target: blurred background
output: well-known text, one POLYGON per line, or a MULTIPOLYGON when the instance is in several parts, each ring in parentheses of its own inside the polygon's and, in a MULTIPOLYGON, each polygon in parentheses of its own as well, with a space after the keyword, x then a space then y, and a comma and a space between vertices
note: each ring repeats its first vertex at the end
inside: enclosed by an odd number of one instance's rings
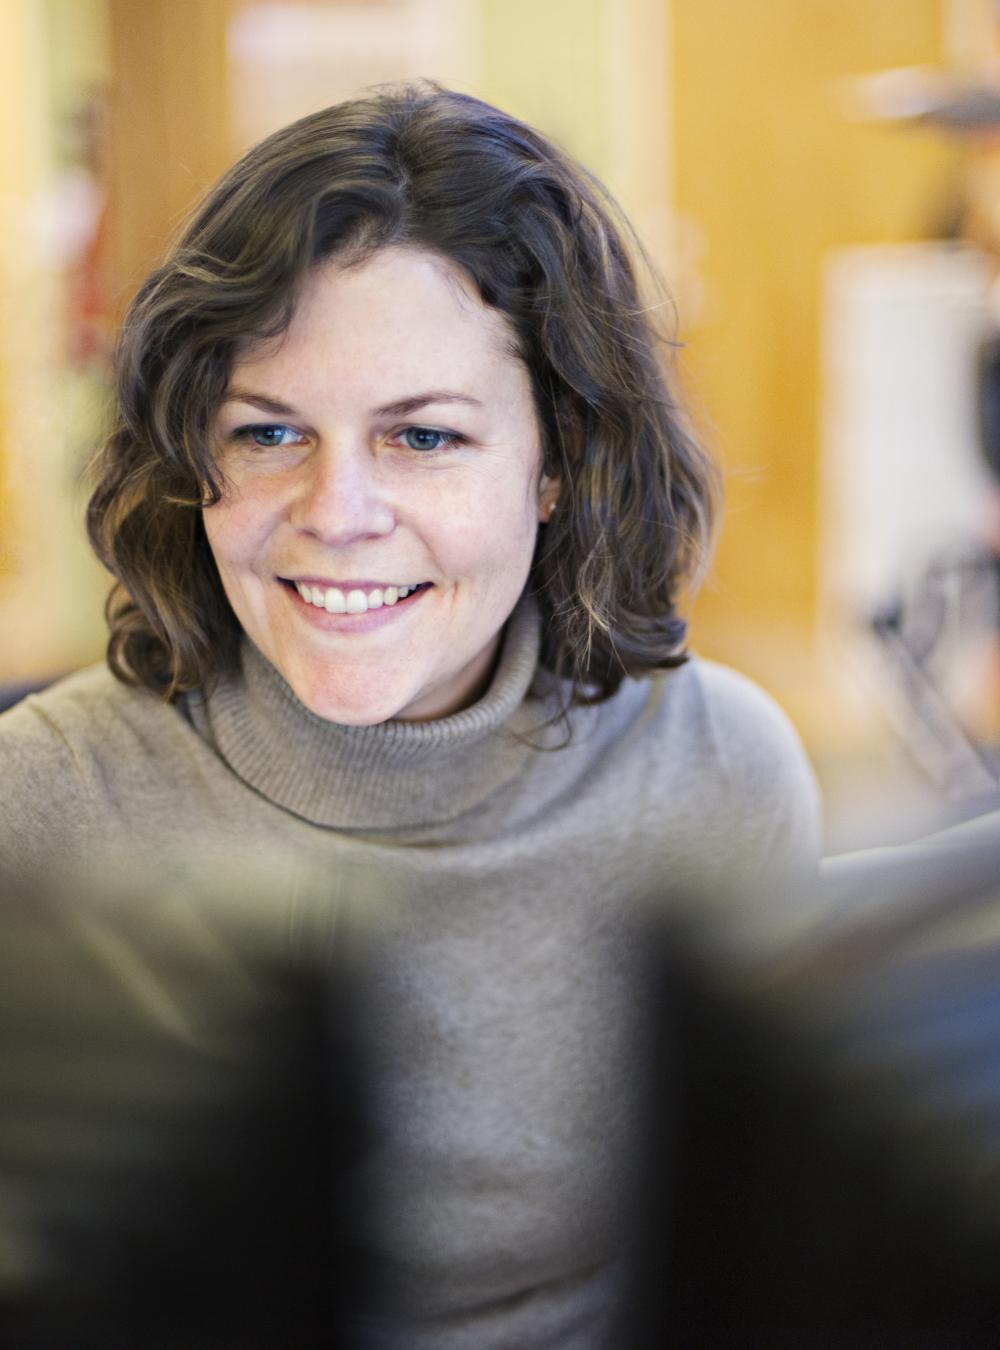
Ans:
POLYGON ((717 560, 692 612, 692 646, 751 674, 779 700, 799 727, 826 793, 829 850, 904 839, 996 788, 1000 723, 1000 305, 993 287, 1000 241, 1000 5, 990 0, 357 0, 6 0, 0 8, 0 686, 29 686, 102 657, 105 577, 89 555, 81 526, 84 469, 106 423, 112 336, 130 296, 201 192, 240 151, 283 123, 381 81, 424 75, 492 101, 538 125, 594 169, 618 196, 666 280, 674 305, 664 316, 697 422, 725 468, 728 506, 717 560))

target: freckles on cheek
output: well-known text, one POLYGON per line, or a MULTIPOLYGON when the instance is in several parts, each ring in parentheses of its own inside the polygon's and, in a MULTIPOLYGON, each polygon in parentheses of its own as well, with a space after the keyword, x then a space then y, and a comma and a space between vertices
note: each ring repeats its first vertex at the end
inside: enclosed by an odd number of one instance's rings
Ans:
POLYGON ((467 483, 460 502, 463 517, 476 521, 478 528, 492 535, 504 531, 510 539, 518 532, 531 528, 537 519, 540 472, 522 462, 519 456, 511 455, 508 460, 481 469, 471 484, 467 483))
POLYGON ((454 515, 449 518, 447 528, 451 554, 473 568, 481 569, 488 560, 503 562, 504 558, 518 553, 526 531, 526 521, 520 503, 500 498, 491 502, 487 496, 485 502, 460 515, 454 515))
POLYGON ((210 544, 220 563, 225 559, 240 559, 249 555, 252 551, 254 541, 260 533, 262 515, 261 506, 245 496, 232 493, 223 497, 219 503, 205 512, 204 521, 210 544))
POLYGON ((495 511, 486 510, 468 519, 461 531, 451 531, 452 545, 450 552, 457 576, 464 577, 479 586, 496 584, 506 590, 515 579, 520 583, 528 573, 534 551, 537 523, 519 499, 497 504, 495 511))
POLYGON ((209 546, 220 578, 227 593, 232 600, 234 591, 239 588, 250 566, 250 555, 238 523, 228 518, 210 520, 206 513, 205 527, 209 546))

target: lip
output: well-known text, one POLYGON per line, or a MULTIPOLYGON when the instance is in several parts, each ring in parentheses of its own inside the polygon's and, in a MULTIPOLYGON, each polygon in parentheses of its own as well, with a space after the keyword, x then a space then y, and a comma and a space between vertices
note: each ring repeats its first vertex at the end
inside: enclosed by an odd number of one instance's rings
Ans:
POLYGON ((374 589, 399 588, 406 586, 411 587, 427 584, 423 581, 411 581, 367 579, 334 579, 312 575, 297 575, 278 578, 293 585, 303 585, 321 587, 325 589, 337 588, 342 590, 359 589, 367 592, 374 589))
MULTIPOLYGON (((301 618, 320 632, 358 636, 379 630, 405 618, 434 588, 431 584, 415 591, 394 605, 371 609, 361 614, 336 614, 317 607, 302 599, 293 581, 280 579, 280 588, 301 618)), ((381 583, 355 582, 333 582, 322 579, 302 578, 299 585, 355 587, 359 589, 374 588, 381 583)))

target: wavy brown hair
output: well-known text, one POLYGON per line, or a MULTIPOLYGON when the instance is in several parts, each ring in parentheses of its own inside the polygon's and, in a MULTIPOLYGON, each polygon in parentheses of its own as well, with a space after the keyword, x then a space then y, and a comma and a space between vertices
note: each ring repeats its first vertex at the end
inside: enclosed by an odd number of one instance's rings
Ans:
POLYGON ((469 273, 483 301, 506 315, 531 378, 544 446, 544 471, 562 479, 558 510, 540 532, 529 585, 543 610, 543 665, 571 683, 574 702, 610 697, 625 676, 683 662, 686 625, 678 612, 679 597, 708 556, 716 478, 666 383, 662 343, 640 297, 635 261, 642 254, 609 196, 596 180, 534 129, 471 97, 423 84, 384 89, 306 117, 259 143, 231 168, 198 206, 163 264, 142 284, 126 316, 117 354, 117 421, 95 464, 98 478, 86 515, 92 545, 116 579, 108 601, 108 661, 115 676, 170 696, 211 682, 236 660, 240 627, 226 599, 203 528, 202 509, 218 501, 223 487, 210 432, 235 357, 247 343, 285 330, 309 269, 336 255, 355 260, 391 243, 429 249, 469 273))

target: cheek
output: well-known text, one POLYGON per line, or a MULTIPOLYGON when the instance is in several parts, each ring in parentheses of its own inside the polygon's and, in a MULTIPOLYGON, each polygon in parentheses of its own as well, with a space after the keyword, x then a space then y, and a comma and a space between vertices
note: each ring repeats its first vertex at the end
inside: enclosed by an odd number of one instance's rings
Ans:
POLYGON ((231 514, 225 505, 220 504, 204 512, 204 526, 207 539, 217 567, 223 579, 231 569, 234 561, 234 551, 239 539, 239 531, 232 528, 231 514))
POLYGON ((512 587, 518 591, 528 575, 534 551, 537 527, 533 515, 524 509, 523 501, 508 501, 503 509, 498 503, 494 510, 487 509, 469 523, 470 528, 462 532, 462 549, 467 573, 477 577, 481 586, 497 593, 498 597, 506 596, 512 587))
POLYGON ((254 557, 259 543, 267 534, 267 524, 260 507, 251 499, 242 496, 224 499, 204 512, 203 519, 208 542, 220 572, 246 566, 254 557))
POLYGON ((536 473, 529 474, 523 466, 517 465, 477 474, 447 501, 437 502, 439 528, 444 528, 455 549, 460 548, 472 558, 489 559, 495 564, 507 562, 516 567, 523 555, 531 556, 538 525, 538 486, 536 473))

